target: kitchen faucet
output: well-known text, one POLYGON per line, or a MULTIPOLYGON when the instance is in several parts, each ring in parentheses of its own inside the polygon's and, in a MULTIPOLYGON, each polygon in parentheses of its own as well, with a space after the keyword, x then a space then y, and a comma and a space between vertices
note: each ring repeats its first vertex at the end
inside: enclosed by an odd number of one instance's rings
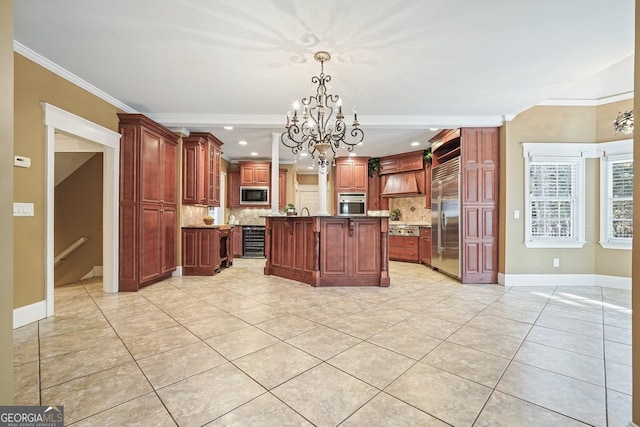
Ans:
POLYGON ((310 212, 308 208, 307 207, 303 207, 301 210, 301 216, 303 216, 304 209, 305 211, 306 209, 307 215, 305 216, 310 216, 310 212))

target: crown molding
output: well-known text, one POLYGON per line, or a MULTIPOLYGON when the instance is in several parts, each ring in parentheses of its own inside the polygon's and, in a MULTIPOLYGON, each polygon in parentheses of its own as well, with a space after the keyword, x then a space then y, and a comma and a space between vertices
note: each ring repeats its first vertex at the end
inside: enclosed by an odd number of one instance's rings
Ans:
MULTIPOLYGON (((472 127, 501 127, 506 118, 512 116, 390 116, 360 115, 359 120, 361 127, 374 128, 417 129, 422 129, 434 127, 443 128, 472 127)), ((218 114, 188 114, 166 113, 144 113, 150 118, 168 127, 220 127, 226 125, 236 125, 248 128, 266 128, 283 129, 285 124, 285 115, 240 115, 218 114)))
POLYGON ((131 107, 84 80, 76 75, 15 40, 14 39, 13 46, 14 51, 59 76, 78 86, 83 89, 123 111, 127 113, 137 113, 137 111, 131 107))
POLYGON ((552 99, 546 100, 538 104, 540 106, 599 106, 616 102, 632 99, 634 98, 634 91, 596 99, 552 99))

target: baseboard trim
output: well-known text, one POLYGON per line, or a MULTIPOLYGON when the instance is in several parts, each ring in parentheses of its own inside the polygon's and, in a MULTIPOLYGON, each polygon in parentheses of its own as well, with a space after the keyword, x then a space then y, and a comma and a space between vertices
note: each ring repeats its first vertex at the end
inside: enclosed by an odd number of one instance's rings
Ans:
POLYGON ((91 278, 96 277, 102 277, 103 275, 103 266, 94 266, 92 270, 80 279, 82 280, 91 278))
POLYGON ((183 275, 182 272, 182 266, 177 266, 175 271, 172 272, 172 277, 179 277, 183 275))
POLYGON ((47 301, 44 300, 25 306, 17 308, 13 310, 13 328, 15 329, 33 322, 46 318, 46 302, 47 301))
POLYGON ((498 284, 509 287, 528 286, 597 286, 605 288, 609 288, 631 290, 631 278, 626 277, 590 274, 510 274, 498 273, 498 284))
POLYGON ((629 427, 640 427, 632 421, 629 421, 628 425, 626 426, 629 427))

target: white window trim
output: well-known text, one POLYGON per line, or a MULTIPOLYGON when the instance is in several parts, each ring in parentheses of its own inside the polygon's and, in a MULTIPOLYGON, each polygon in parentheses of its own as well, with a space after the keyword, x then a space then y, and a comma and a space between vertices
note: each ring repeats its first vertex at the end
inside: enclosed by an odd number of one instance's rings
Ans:
POLYGON ((627 159, 633 161, 633 139, 626 140, 615 141, 598 144, 598 150, 600 157, 600 239, 599 243, 602 248, 608 249, 627 250, 632 250, 632 243, 631 239, 628 241, 608 240, 609 217, 608 206, 608 196, 609 161, 623 160, 627 159))
POLYGON ((586 234, 585 230, 586 224, 585 185, 585 158, 599 158, 597 144, 591 143, 522 143, 523 153, 525 160, 525 214, 524 229, 525 239, 524 243, 527 248, 582 248, 586 243, 586 234), (577 183, 579 195, 577 199, 575 224, 576 238, 569 241, 560 239, 539 240, 531 238, 530 196, 529 165, 531 161, 568 162, 576 162, 578 169, 577 183))

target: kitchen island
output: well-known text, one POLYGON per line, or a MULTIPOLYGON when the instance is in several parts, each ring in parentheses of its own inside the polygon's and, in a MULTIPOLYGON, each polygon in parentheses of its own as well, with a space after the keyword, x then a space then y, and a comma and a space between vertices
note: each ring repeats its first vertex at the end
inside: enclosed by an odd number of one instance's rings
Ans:
POLYGON ((231 246, 231 239, 232 227, 228 225, 188 225, 182 227, 182 258, 183 276, 193 275, 210 276, 214 275, 223 268, 229 268, 233 263, 233 252, 231 246))
POLYGON ((313 286, 389 286, 390 282, 388 271, 388 217, 350 216, 274 216, 266 217, 265 240, 265 253, 266 259, 264 274, 277 276, 307 283, 313 286))

